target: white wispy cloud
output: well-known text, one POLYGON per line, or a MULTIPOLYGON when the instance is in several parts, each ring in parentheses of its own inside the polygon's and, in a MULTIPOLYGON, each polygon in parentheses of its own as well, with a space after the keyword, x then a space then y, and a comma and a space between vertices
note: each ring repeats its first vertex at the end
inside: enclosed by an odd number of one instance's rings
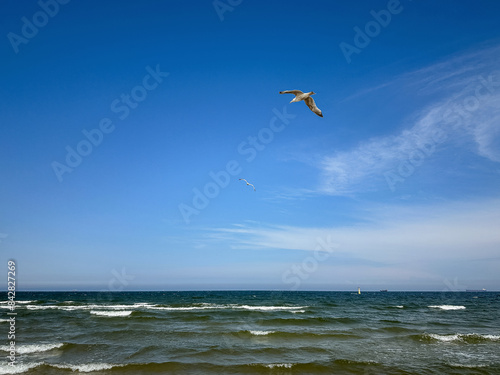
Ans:
POLYGON ((405 86, 418 91, 424 97, 428 97, 431 102, 409 114, 406 124, 401 124, 402 130, 397 133, 371 138, 350 149, 323 156, 317 165, 322 175, 321 183, 317 190, 318 193, 347 196, 362 192, 377 190, 383 187, 387 188, 386 173, 400 169, 404 175, 404 164, 411 164, 410 168, 418 167, 424 159, 431 156, 436 147, 446 142, 447 148, 476 154, 494 162, 500 162, 500 73, 497 63, 500 59, 500 47, 494 47, 465 54, 406 75, 398 78, 391 82, 392 86, 405 86))
POLYGON ((318 250, 318 242, 323 241, 335 245, 334 253, 362 261, 389 264, 418 262, 428 264, 458 260, 464 261, 499 257, 498 252, 500 245, 500 200, 486 200, 488 201, 449 203, 438 206, 385 206, 373 205, 366 207, 362 215, 363 223, 348 226, 334 227, 260 226, 247 225, 212 229, 211 238, 226 242, 234 249, 278 249, 312 251, 318 250))

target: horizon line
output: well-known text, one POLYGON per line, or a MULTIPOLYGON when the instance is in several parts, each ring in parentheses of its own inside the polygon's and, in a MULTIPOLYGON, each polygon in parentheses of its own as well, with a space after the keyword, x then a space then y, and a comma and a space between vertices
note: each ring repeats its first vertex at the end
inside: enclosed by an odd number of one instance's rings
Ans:
MULTIPOLYGON (((357 289, 339 290, 289 290, 267 289, 178 289, 160 290, 156 289, 120 290, 115 291, 107 290, 95 290, 63 289, 59 290, 51 289, 41 289, 37 290, 17 290, 17 293, 49 292, 75 292, 84 293, 88 292, 97 293, 118 293, 141 292, 288 292, 292 293, 309 292, 357 292, 357 289)), ((396 289, 392 290, 388 289, 366 290, 361 289, 362 292, 367 293, 411 292, 419 293, 430 292, 434 293, 438 292, 447 293, 481 293, 500 292, 500 290, 484 290, 478 289, 456 290, 400 290, 396 289)), ((7 293, 5 290, 1 293, 7 293)))

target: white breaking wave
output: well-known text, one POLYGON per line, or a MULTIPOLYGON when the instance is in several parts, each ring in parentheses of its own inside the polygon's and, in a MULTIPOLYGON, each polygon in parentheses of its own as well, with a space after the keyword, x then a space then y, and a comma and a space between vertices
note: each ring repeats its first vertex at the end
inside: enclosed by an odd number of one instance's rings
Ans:
POLYGON ((181 307, 175 307, 155 306, 150 306, 152 307, 148 307, 148 309, 156 310, 173 311, 186 311, 197 310, 216 309, 221 309, 226 307, 218 306, 201 306, 181 307))
POLYGON ((450 366, 462 368, 479 368, 486 367, 489 365, 483 364, 467 364, 453 363, 449 363, 450 366))
POLYGON ((29 305, 25 307, 30 310, 34 310, 57 309, 66 311, 83 310, 121 310, 140 309, 167 310, 185 310, 198 309, 213 308, 204 306, 200 307, 163 307, 146 303, 136 303, 132 305, 99 305, 97 304, 65 306, 55 305, 29 305))
POLYGON ((500 336, 496 335, 484 335, 472 333, 468 334, 454 334, 446 335, 432 334, 428 334, 429 337, 442 342, 446 342, 461 341, 466 340, 471 338, 474 339, 474 338, 487 340, 491 340, 495 341, 500 340, 500 336))
POLYGON ((44 363, 32 363, 28 364, 20 363, 16 363, 15 366, 12 366, 5 364, 0 365, 0 374, 21 374, 26 372, 43 364, 44 363))
POLYGON ((133 312, 131 311, 107 311, 95 310, 91 310, 90 313, 94 315, 112 317, 119 317, 128 316, 133 312))
POLYGON ((438 308, 444 310, 459 310, 466 309, 466 307, 465 306, 457 305, 432 305, 427 307, 432 308, 438 308))
MULTIPOLYGON (((16 352, 19 354, 24 354, 41 352, 50 351, 50 350, 62 347, 65 343, 56 343, 54 344, 37 344, 21 345, 17 345, 16 348, 16 352)), ((8 352, 10 351, 10 347, 5 345, 1 346, 0 345, 0 350, 8 352)))
POLYGON ((306 308, 305 306, 258 306, 240 305, 242 306, 236 305, 230 305, 231 307, 239 309, 253 310, 260 311, 291 311, 298 310, 306 308))
POLYGON ((147 308, 155 306, 156 305, 154 305, 150 303, 134 303, 133 307, 143 307, 147 308))
POLYGON ((491 340, 500 340, 500 336, 498 335, 491 335, 487 334, 489 335, 483 335, 484 338, 491 340))
MULTIPOLYGON (((26 308, 30 310, 39 310, 54 309, 66 311, 85 310, 89 310, 96 311, 100 310, 107 311, 111 310, 116 311, 128 311, 138 309, 152 310, 175 311, 209 310, 216 309, 241 309, 253 311, 289 311, 293 313, 304 312, 307 306, 254 306, 248 305, 226 304, 221 305, 209 303, 203 303, 197 306, 164 306, 148 303, 137 303, 130 305, 101 305, 97 304, 79 305, 26 305, 26 308)), ((8 308, 8 306, 3 306, 1 307, 8 308)))
POLYGON ((429 334, 428 334, 428 336, 436 340, 444 342, 450 342, 454 341, 459 340, 459 336, 458 334, 448 335, 429 334))
POLYGON ((63 365, 55 364, 51 364, 51 366, 62 369, 70 369, 73 371, 77 371, 85 373, 90 372, 98 371, 107 370, 111 369, 115 367, 121 367, 124 365, 119 365, 104 363, 92 363, 88 364, 82 364, 78 365, 62 364, 63 365))
POLYGON ((290 368, 294 365, 293 364, 287 363, 283 363, 279 364, 268 364, 264 366, 270 368, 281 367, 286 368, 290 368))
POLYGON ((174 311, 183 311, 200 310, 223 309, 240 309, 256 311, 281 311, 302 312, 306 312, 302 310, 306 306, 262 306, 240 305, 235 304, 223 305, 219 305, 213 304, 205 303, 198 306, 188 306, 184 307, 182 306, 176 307, 160 306, 148 305, 143 308, 155 310, 174 311))
POLYGON ((292 311, 302 309, 306 307, 302 306, 262 306, 240 305, 234 304, 224 305, 206 304, 202 304, 202 306, 176 307, 151 306, 147 308, 156 310, 185 311, 194 310, 217 309, 241 309, 259 311, 292 311))
POLYGON ((100 305, 96 304, 82 305, 70 305, 66 306, 56 305, 29 305, 25 307, 30 310, 34 310, 57 309, 66 311, 83 310, 94 310, 98 309, 107 310, 126 310, 138 308, 152 308, 155 306, 145 303, 139 303, 131 305, 100 305))
MULTIPOLYGON (((88 364, 73 365, 67 364, 50 364, 49 366, 61 369, 69 369, 73 371, 73 372, 77 371, 83 373, 87 373, 97 371, 107 370, 111 369, 115 367, 122 367, 123 365, 112 364, 102 363, 92 363, 88 364)), ((18 363, 14 366, 10 366, 6 364, 0 365, 0 374, 21 374, 44 364, 42 361, 38 363, 32 363, 26 364, 22 363, 18 363)))
MULTIPOLYGON (((19 300, 15 300, 15 304, 26 304, 35 302, 37 301, 28 300, 30 301, 19 300)), ((8 301, 0 301, 1 306, 2 305, 7 304, 10 302, 8 301)))
POLYGON ((267 335, 275 332, 273 331, 249 331, 251 334, 256 335, 267 335))
POLYGON ((54 309, 64 309, 64 307, 63 306, 47 305, 27 305, 26 308, 30 310, 37 310, 54 309))

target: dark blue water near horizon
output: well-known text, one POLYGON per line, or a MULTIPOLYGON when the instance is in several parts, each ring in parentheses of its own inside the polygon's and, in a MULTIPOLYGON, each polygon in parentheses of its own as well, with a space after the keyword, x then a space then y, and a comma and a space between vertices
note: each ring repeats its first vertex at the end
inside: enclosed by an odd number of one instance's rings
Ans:
POLYGON ((500 374, 500 293, 490 292, 314 292, 245 291, 174 292, 17 292, 15 311, 15 331, 16 365, 8 365, 10 345, 7 335, 10 328, 7 293, 2 293, 0 325, 4 338, 0 344, 0 374, 84 374, 100 375, 123 374, 500 374))

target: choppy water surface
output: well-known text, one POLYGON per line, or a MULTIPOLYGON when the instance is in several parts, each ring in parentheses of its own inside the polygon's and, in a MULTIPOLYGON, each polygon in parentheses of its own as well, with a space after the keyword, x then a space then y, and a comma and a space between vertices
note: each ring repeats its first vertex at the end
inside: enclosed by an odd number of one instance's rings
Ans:
POLYGON ((348 292, 222 292, 131 292, 109 293, 26 292, 17 294, 16 317, 16 346, 18 363, 13 367, 7 365, 9 352, 7 334, 9 330, 7 296, 1 300, 0 330, 4 330, 4 342, 0 342, 0 374, 66 374, 89 373, 94 375, 123 374, 429 374, 500 374, 500 293, 490 292, 466 293, 365 292, 360 295, 348 292))

